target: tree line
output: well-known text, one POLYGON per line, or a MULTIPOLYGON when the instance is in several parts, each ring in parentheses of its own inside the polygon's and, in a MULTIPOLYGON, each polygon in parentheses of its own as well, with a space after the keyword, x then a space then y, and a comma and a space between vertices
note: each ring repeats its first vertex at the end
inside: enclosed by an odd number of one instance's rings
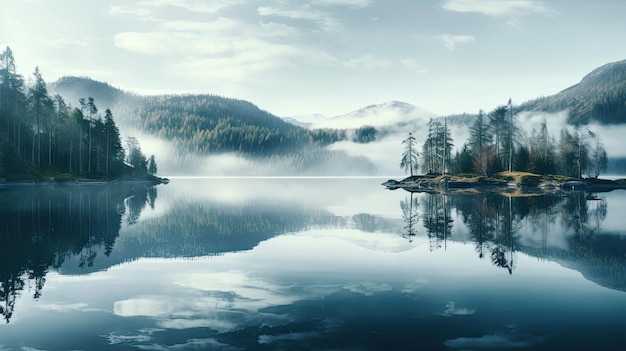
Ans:
POLYGON ((420 153, 418 143, 411 132, 402 142, 405 146, 399 166, 412 176, 420 170, 425 174, 472 173, 488 176, 501 171, 523 171, 540 174, 561 174, 576 178, 589 177, 596 178, 608 168, 608 157, 598 134, 579 124, 572 127, 563 127, 557 138, 549 133, 547 121, 543 120, 538 131, 534 129, 529 134, 524 131, 509 99, 508 105, 499 105, 489 113, 480 110, 470 126, 470 137, 453 155, 454 142, 446 120, 431 118, 427 125, 428 131, 420 153))
POLYGON ((137 140, 131 137, 126 141, 126 153, 122 143, 119 130, 114 121, 113 114, 109 108, 105 109, 103 117, 92 97, 79 99, 77 107, 73 107, 59 95, 50 96, 39 68, 35 68, 32 76, 27 84, 22 75, 17 72, 14 57, 11 48, 7 47, 0 55, 0 178, 9 178, 27 175, 40 177, 44 175, 56 175, 115 178, 129 175, 141 177, 156 173, 157 168, 154 156, 147 158, 142 152, 137 140))

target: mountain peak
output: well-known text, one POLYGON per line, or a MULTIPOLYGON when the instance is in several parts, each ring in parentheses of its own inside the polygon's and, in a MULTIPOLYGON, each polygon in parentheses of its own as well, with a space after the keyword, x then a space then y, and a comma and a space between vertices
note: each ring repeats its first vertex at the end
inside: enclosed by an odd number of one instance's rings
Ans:
POLYGON ((609 84, 617 82, 620 83, 626 80, 626 60, 622 60, 603 65, 593 70, 582 78, 580 84, 609 84))
POLYGON ((518 110, 552 113, 569 110, 568 122, 572 124, 599 122, 605 124, 619 124, 626 123, 626 60, 621 60, 600 66, 584 76, 580 82, 554 95, 540 98, 523 103, 518 110))
POLYGON ((114 87, 107 83, 94 80, 88 77, 64 76, 49 84, 49 90, 54 93, 61 95, 69 104, 77 104, 79 98, 93 97, 99 107, 112 107, 121 99, 127 95, 127 93, 118 88, 114 87))

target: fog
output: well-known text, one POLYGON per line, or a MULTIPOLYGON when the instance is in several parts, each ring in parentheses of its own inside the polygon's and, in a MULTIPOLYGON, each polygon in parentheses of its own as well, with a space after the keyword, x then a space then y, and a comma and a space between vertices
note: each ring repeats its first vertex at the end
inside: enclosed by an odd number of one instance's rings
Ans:
MULTIPOLYGON (((381 132, 375 141, 368 143, 358 143, 348 140, 335 143, 320 151, 325 153, 315 161, 309 161, 302 167, 302 153, 295 152, 291 155, 267 158, 253 158, 234 153, 201 156, 181 151, 171 142, 130 129, 123 134, 124 141, 129 134, 136 137, 140 143, 142 150, 147 157, 154 154, 157 162, 159 175, 172 176, 359 176, 404 177, 405 173, 399 166, 404 146, 401 141, 407 138, 409 131, 415 137, 419 152, 427 136, 427 123, 429 118, 422 114, 413 114, 417 110, 399 108, 395 105, 389 110, 381 110, 379 104, 376 108, 366 109, 346 115, 335 121, 351 125, 351 130, 366 125, 376 125, 381 132)), ((563 111, 555 113, 520 112, 517 116, 525 137, 531 137, 533 130, 539 131, 543 120, 546 119, 549 132, 558 143, 560 130, 566 125, 571 131, 574 127, 566 124, 568 113, 563 111)), ((623 135, 626 135, 626 126, 607 126, 591 124, 585 127, 598 135, 610 158, 626 157, 626 150, 623 146, 623 135)), ((451 120, 448 124, 454 144, 453 153, 460 151, 469 138, 469 125, 451 120)))
MULTIPOLYGON (((541 123, 545 119, 547 123, 548 130, 558 143, 560 133, 563 127, 567 127, 571 132, 575 127, 567 124, 568 111, 563 111, 556 113, 538 113, 525 111, 518 114, 518 119, 529 137, 534 129, 539 132, 541 123)), ((626 125, 603 125, 596 123, 592 123, 583 127, 589 130, 596 134, 599 138, 606 151, 609 158, 622 158, 626 157, 626 149, 624 146, 624 136, 626 136, 626 125)))

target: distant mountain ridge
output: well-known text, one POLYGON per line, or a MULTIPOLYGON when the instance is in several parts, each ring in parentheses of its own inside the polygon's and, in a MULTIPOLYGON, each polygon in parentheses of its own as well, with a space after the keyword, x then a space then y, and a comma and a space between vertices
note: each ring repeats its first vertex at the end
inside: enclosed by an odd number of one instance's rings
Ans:
POLYGON ((94 80, 88 77, 63 76, 56 81, 48 84, 48 89, 53 93, 61 95, 66 101, 74 106, 78 105, 78 99, 85 98, 89 96, 94 97, 99 105, 113 108, 120 101, 136 95, 128 93, 107 83, 94 80), (85 95, 88 91, 89 95, 85 95))
POLYGON ((112 110, 116 122, 122 129, 137 131, 166 143, 164 152, 170 156, 166 158, 167 167, 158 167, 173 174, 184 174, 206 166, 204 157, 228 154, 248 162, 248 167, 241 169, 231 162, 228 169, 210 169, 210 171, 221 175, 240 174, 264 175, 287 174, 327 175, 334 170, 356 174, 371 174, 377 167, 363 157, 349 155, 342 151, 328 150, 323 147, 347 138, 345 132, 340 130, 310 130, 289 123, 247 101, 208 94, 135 95, 101 82, 82 77, 65 77, 50 85, 49 91, 60 95, 73 106, 77 106, 79 98, 93 97, 100 112, 108 107, 112 110))
POLYGON ((591 122, 598 122, 602 124, 621 124, 626 123, 626 59, 604 65, 595 69, 583 77, 580 82, 552 96, 543 97, 528 101, 520 105, 517 109, 521 111, 532 111, 553 113, 565 110, 569 111, 568 123, 573 124, 587 124, 591 122))
POLYGON ((406 125, 412 122, 425 123, 431 118, 436 117, 436 114, 411 104, 399 101, 391 101, 378 104, 373 104, 345 114, 327 118, 319 114, 307 116, 297 116, 284 118, 294 124, 314 129, 324 128, 339 129, 355 129, 367 126, 381 128, 406 125))

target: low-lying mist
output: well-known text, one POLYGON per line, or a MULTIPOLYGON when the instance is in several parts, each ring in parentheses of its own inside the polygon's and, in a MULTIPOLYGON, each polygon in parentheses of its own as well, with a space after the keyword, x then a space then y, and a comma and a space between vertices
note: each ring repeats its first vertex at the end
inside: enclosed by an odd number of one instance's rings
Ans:
POLYGON ((142 151, 146 156, 155 155, 159 175, 168 176, 196 176, 200 177, 223 176, 370 176, 378 174, 376 163, 362 155, 352 155, 341 150, 325 149, 313 149, 265 157, 250 157, 235 153, 225 153, 210 155, 199 155, 184 151, 172 143, 137 131, 128 134, 134 136, 139 141, 142 151))
MULTIPOLYGON (((399 165, 404 146, 402 142, 410 131, 416 139, 419 152, 427 136, 427 127, 425 118, 413 121, 404 121, 404 126, 390 124, 384 127, 385 132, 380 134, 374 141, 367 143, 359 143, 349 140, 334 143, 325 148, 298 152, 286 152, 284 155, 258 158, 245 156, 235 153, 229 153, 210 155, 198 155, 182 151, 171 142, 133 130, 128 130, 128 135, 133 135, 139 140, 142 150, 147 157, 154 154, 157 162, 159 175, 172 176, 366 176, 401 177, 405 175, 399 165)), ((566 123, 568 114, 566 110, 558 113, 521 112, 517 115, 522 131, 522 136, 527 141, 534 131, 539 131, 544 120, 547 121, 548 132, 558 141, 562 127, 574 128, 566 123)), ((626 158, 626 149, 623 145, 623 135, 626 135, 626 125, 605 125, 591 124, 585 127, 598 135, 610 158, 626 158)), ((452 154, 460 151, 469 138, 471 121, 460 122, 452 120, 448 124, 454 143, 452 154)))

